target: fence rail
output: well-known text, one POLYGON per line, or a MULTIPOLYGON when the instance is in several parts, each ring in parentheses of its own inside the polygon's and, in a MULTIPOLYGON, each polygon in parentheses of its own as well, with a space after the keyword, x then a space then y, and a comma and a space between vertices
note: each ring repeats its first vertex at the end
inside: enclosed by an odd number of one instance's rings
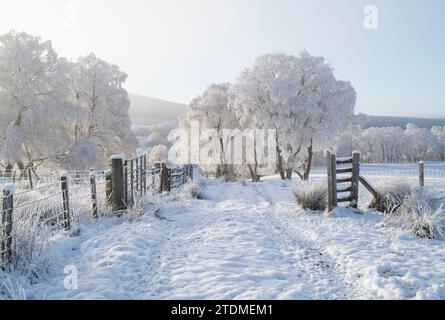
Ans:
POLYGON ((93 171, 74 171, 48 174, 53 178, 46 180, 34 179, 27 188, 15 191, 15 186, 11 184, 6 184, 0 197, 1 208, 0 223, 0 267, 4 268, 10 264, 14 255, 14 231, 17 226, 25 224, 51 231, 66 230, 70 229, 73 222, 78 222, 88 218, 98 219, 105 212, 130 209, 135 203, 137 198, 151 194, 167 192, 180 187, 189 181, 193 180, 193 166, 186 165, 169 169, 165 164, 157 164, 152 168, 147 168, 147 158, 145 154, 131 159, 125 160, 121 157, 112 157, 111 170, 93 171), (38 181, 46 181, 39 184, 38 181))
MULTIPOLYGON (((39 171, 38 173, 34 173, 27 169, 25 172, 8 175, 6 176, 4 172, 0 174, 0 185, 14 184, 17 190, 24 190, 24 191, 37 188, 41 186, 53 184, 58 184, 60 180, 60 172, 54 171, 39 171)), ((68 170, 70 171, 65 171, 68 175, 69 182, 77 184, 89 184, 89 175, 92 170, 68 170)), ((96 172, 98 180, 105 180, 105 170, 100 170, 96 172)))

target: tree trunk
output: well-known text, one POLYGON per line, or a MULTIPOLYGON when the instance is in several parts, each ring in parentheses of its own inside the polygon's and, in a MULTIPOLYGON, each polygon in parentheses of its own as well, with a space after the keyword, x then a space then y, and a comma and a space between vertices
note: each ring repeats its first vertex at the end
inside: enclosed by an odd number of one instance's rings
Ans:
POLYGON ((236 181, 235 166, 232 164, 228 165, 227 166, 227 181, 230 182, 236 181))
POLYGON ((277 169, 279 173, 282 180, 285 180, 285 172, 283 166, 283 159, 281 154, 281 150, 279 149, 278 144, 276 148, 277 156, 277 169))
POLYGON ((292 179, 293 169, 294 168, 288 168, 286 171, 286 178, 287 180, 291 180, 292 179))
POLYGON ((277 154, 277 169, 279 173, 282 180, 284 180, 286 179, 285 172, 283 166, 283 159, 281 155, 282 154, 277 154))
POLYGON ((259 182, 260 180, 260 178, 258 174, 257 173, 257 165, 252 166, 252 165, 249 164, 248 166, 252 181, 253 182, 259 182))
POLYGON ((219 173, 220 173, 220 177, 224 177, 226 182, 230 181, 229 180, 229 175, 228 164, 226 163, 225 154, 224 142, 222 138, 219 138, 220 146, 221 147, 220 154, 220 159, 221 163, 218 167, 219 173))
POLYGON ((308 158, 307 163, 303 177, 304 182, 305 181, 308 181, 310 174, 312 166, 313 156, 313 139, 311 138, 309 147, 307 148, 308 154, 308 158))

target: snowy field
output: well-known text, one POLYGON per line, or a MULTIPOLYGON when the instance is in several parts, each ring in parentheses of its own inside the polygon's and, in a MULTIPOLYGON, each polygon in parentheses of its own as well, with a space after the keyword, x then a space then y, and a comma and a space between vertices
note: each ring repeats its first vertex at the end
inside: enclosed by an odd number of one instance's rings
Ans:
MULTIPOLYGON (((8 286, 16 297, 31 299, 445 299, 445 241, 422 240, 393 228, 379 226, 383 216, 365 208, 368 197, 365 189, 361 188, 361 207, 363 215, 341 208, 331 215, 303 211, 295 205, 291 191, 297 180, 282 182, 276 177, 270 177, 259 183, 224 183, 214 180, 205 181, 202 187, 204 200, 177 197, 176 201, 153 199, 155 204, 147 207, 143 216, 134 222, 121 218, 105 218, 95 222, 80 225, 78 234, 70 235, 62 232, 56 235, 44 249, 50 262, 45 273, 31 283, 23 276, 0 274, 2 281, 9 277, 8 286), (78 289, 68 290, 64 287, 66 266, 75 266, 78 273, 78 289)), ((375 184, 382 177, 372 173, 399 170, 404 166, 374 166, 374 171, 364 165, 362 174, 375 184)), ((426 178, 426 184, 445 191, 445 177, 426 178)), ((315 170, 314 179, 325 179, 322 168, 315 170)), ((445 170, 445 165, 437 165, 437 170, 445 170)), ((417 178, 413 175, 409 180, 416 184, 417 178)), ((407 170, 417 169, 411 166, 407 170)))

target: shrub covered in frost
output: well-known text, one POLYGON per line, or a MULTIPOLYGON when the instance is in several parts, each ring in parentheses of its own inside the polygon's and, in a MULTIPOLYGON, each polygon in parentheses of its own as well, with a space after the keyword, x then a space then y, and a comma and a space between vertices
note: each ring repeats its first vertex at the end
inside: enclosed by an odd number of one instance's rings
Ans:
POLYGON ((135 197, 135 199, 133 205, 123 213, 125 219, 130 222, 133 222, 137 220, 141 217, 142 217, 149 203, 149 202, 146 198, 140 197, 135 197))
POLYGON ((409 184, 396 178, 386 178, 381 180, 376 189, 376 190, 380 196, 378 199, 373 199, 370 204, 370 208, 374 208, 379 211, 385 213, 390 213, 396 211, 402 204, 405 198, 411 194, 411 188, 409 184))
POLYGON ((188 196, 192 198, 199 199, 201 198, 201 191, 200 186, 198 183, 194 182, 187 182, 183 187, 183 192, 184 192, 186 196, 188 196))
POLYGON ((327 189, 325 185, 321 183, 315 182, 308 182, 304 183, 301 183, 295 186, 293 192, 296 203, 305 209, 317 211, 322 211, 326 209, 327 205, 327 189))
POLYGON ((385 222, 395 225, 404 230, 410 231, 413 234, 421 238, 434 239, 445 239, 445 206, 444 208, 445 199, 432 189, 426 189, 424 190, 419 188, 413 190, 412 193, 404 198, 402 203, 395 212, 385 218, 385 222))

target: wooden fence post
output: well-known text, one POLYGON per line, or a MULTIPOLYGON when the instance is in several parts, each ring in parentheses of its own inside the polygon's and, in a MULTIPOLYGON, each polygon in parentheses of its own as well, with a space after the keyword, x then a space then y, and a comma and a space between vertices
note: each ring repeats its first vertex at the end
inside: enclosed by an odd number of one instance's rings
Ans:
POLYGON ((61 186, 63 205, 63 226, 65 230, 69 230, 70 228, 70 205, 69 200, 68 179, 68 174, 64 171, 61 175, 61 186))
POLYGON ((30 189, 33 189, 32 171, 31 167, 28 167, 27 170, 27 172, 29 184, 30 189))
POLYGON ((105 184, 106 192, 106 200, 109 205, 113 204, 112 203, 112 175, 111 170, 107 170, 106 172, 105 170, 105 174, 106 186, 105 184))
POLYGON ((145 153, 143 156, 143 160, 144 166, 143 164, 144 178, 143 183, 144 195, 148 194, 147 193, 147 156, 145 153))
POLYGON ((162 165, 161 174, 160 193, 165 192, 170 192, 171 190, 171 169, 167 168, 167 167, 164 162, 162 165))
POLYGON ((134 203, 134 160, 130 160, 130 186, 131 202, 134 203))
POLYGON ((171 178, 172 170, 171 168, 167 168, 166 171, 167 172, 166 179, 166 191, 169 192, 171 191, 171 178))
POLYGON ((92 206, 92 215, 94 219, 97 219, 98 217, 97 195, 96 180, 96 172, 92 169, 90 173, 91 194, 92 206))
POLYGON ((336 169, 336 155, 329 150, 327 152, 327 159, 328 181, 328 211, 331 212, 337 205, 337 192, 336 169))
POLYGON ((143 193, 143 156, 141 156, 138 158, 139 164, 139 172, 140 170, 139 177, 140 194, 141 196, 143 193))
POLYGON ((14 201, 13 199, 15 190, 14 185, 10 184, 6 184, 3 190, 3 198, 1 222, 2 241, 0 243, 1 261, 7 264, 12 262, 12 240, 13 218, 12 220, 13 212, 13 205, 14 201))
POLYGON ((352 154, 352 160, 353 158, 352 167, 352 175, 351 196, 351 206, 354 208, 358 208, 359 190, 360 165, 361 153, 358 151, 354 151, 352 154))
POLYGON ((124 201, 127 207, 131 207, 133 203, 129 203, 128 198, 128 162, 126 159, 123 163, 123 167, 124 171, 123 175, 124 179, 124 184, 123 182, 124 188, 124 201))
POLYGON ((419 163, 419 185, 422 189, 425 185, 425 178, 424 163, 425 162, 421 161, 419 163))
POLYGON ((111 159, 111 164, 112 170, 111 174, 112 186, 112 203, 113 209, 118 211, 128 209, 125 203, 124 194, 124 174, 123 163, 124 159, 123 155, 114 155, 111 159))
POLYGON ((157 169, 153 168, 151 170, 151 188, 152 192, 156 192, 155 188, 156 186, 155 187, 156 177, 156 170, 157 169))
POLYGON ((162 168, 161 163, 157 162, 154 163, 154 168, 155 172, 153 174, 153 182, 152 180, 153 186, 153 191, 155 192, 163 193, 162 192, 162 168), (159 187, 157 188, 156 183, 156 175, 159 175, 159 187))
POLYGON ((160 175, 160 180, 159 193, 163 193, 165 190, 165 178, 167 173, 166 170, 165 164, 161 164, 160 175))
POLYGON ((184 165, 182 169, 182 185, 185 185, 187 181, 187 167, 188 169, 187 165, 184 165))
POLYGON ((136 173, 136 178, 135 176, 136 182, 136 194, 139 190, 139 162, 137 158, 135 160, 136 168, 135 169, 136 173))

